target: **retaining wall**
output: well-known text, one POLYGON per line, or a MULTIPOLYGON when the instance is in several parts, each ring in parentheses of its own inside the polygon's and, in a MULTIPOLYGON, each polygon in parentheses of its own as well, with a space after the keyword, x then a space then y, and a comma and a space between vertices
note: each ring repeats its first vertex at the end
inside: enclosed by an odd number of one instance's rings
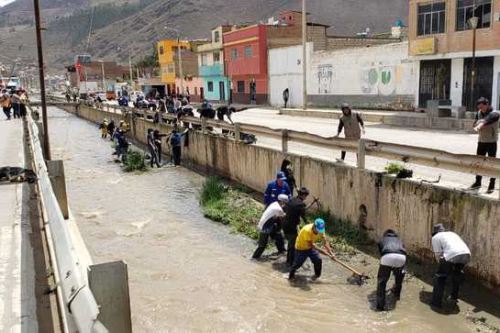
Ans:
MULTIPOLYGON (((447 227, 461 235, 472 251, 472 263, 467 267, 471 274, 481 279, 492 288, 497 290, 500 285, 500 258, 498 249, 500 245, 500 201, 474 196, 454 190, 408 180, 398 180, 382 174, 303 156, 291 155, 283 155, 280 151, 236 142, 230 139, 190 131, 188 148, 183 148, 183 161, 204 168, 209 173, 215 173, 232 179, 262 192, 269 180, 273 179, 284 158, 288 158, 293 163, 298 184, 306 186, 329 208, 334 216, 357 223, 360 217, 360 211, 362 204, 368 213, 366 226, 372 229, 370 236, 376 240, 388 228, 394 228, 400 233, 409 251, 414 255, 425 260, 433 258, 431 250, 431 232, 433 224, 444 223, 447 227)), ((81 117, 97 123, 106 118, 119 121, 123 116, 80 106, 77 114, 81 117)), ((146 142, 146 129, 155 127, 150 121, 139 118, 133 122, 131 135, 141 142, 146 142)), ((162 124, 157 127, 165 133, 169 131, 168 125, 162 124)), ((68 111, 75 113, 74 107, 69 107, 68 111)))

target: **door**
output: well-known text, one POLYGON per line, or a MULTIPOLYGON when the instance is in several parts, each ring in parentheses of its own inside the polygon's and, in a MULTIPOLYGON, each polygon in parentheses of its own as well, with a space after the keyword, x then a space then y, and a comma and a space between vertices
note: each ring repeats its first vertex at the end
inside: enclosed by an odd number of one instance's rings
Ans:
POLYGON ((219 100, 221 101, 225 101, 226 97, 225 99, 225 85, 223 81, 219 81, 219 93, 220 95, 219 100))
POLYGON ((420 61, 420 67, 419 102, 419 107, 423 108, 427 107, 427 101, 432 100, 449 100, 450 96, 451 68, 451 59, 446 59, 442 60, 420 61))
POLYGON ((205 98, 204 93, 204 88, 202 87, 200 87, 200 99, 202 102, 205 98))
POLYGON ((495 109, 500 110, 500 72, 498 73, 497 84, 497 108, 495 109))
POLYGON ((476 77, 474 89, 474 95, 471 101, 471 74, 472 58, 468 58, 464 59, 464 76, 462 100, 463 105, 467 106, 469 110, 475 109, 475 101, 480 97, 484 97, 491 101, 493 86, 493 74, 494 57, 481 57, 476 59, 476 77))

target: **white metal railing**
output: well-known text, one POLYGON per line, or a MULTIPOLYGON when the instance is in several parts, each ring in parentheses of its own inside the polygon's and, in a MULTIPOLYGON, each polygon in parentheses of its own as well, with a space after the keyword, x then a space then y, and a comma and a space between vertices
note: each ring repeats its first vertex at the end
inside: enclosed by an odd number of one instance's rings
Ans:
MULTIPOLYGON (((207 126, 224 129, 236 133, 235 138, 239 138, 239 133, 255 134, 282 140, 282 153, 288 153, 288 142, 298 142, 321 148, 337 149, 352 152, 356 152, 358 156, 357 167, 365 170, 365 157, 370 156, 412 163, 425 166, 472 174, 478 174, 491 177, 500 177, 500 159, 475 155, 461 154, 456 154, 441 150, 405 145, 362 139, 358 141, 332 137, 324 137, 310 133, 286 129, 273 129, 265 126, 237 123, 233 125, 226 122, 189 117, 183 117, 182 121, 201 126, 204 132, 207 126)), ((132 112, 145 118, 154 116, 154 112, 148 110, 110 105, 104 105, 100 111, 112 113, 132 112)), ((163 114, 163 120, 174 120, 176 116, 169 114, 163 114)))
POLYGON ((93 332, 107 332, 106 328, 98 321, 99 308, 87 282, 87 278, 83 275, 80 269, 81 263, 74 248, 67 223, 64 219, 52 187, 48 172, 42 152, 39 136, 39 129, 29 114, 26 121, 29 133, 29 141, 32 151, 34 168, 38 178, 37 182, 43 209, 43 216, 49 243, 52 264, 56 278, 59 303, 64 324, 64 331, 69 332, 78 332, 82 333, 93 332))

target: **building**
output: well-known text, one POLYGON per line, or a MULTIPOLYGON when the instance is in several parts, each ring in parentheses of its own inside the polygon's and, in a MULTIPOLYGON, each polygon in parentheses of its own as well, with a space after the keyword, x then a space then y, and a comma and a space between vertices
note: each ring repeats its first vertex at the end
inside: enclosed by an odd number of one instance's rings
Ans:
MULTIPOLYGON (((336 48, 332 50, 323 50, 312 52, 312 44, 308 43, 308 67, 307 88, 309 105, 319 107, 339 107, 342 103, 347 102, 357 108, 378 109, 414 110, 419 87, 415 83, 418 77, 418 61, 410 60, 408 54, 408 41, 396 43, 363 47, 336 48)), ((270 105, 283 107, 283 90, 288 88, 290 96, 288 106, 293 107, 303 107, 303 101, 302 45, 269 50, 270 105)))
POLYGON ((232 26, 220 26, 212 30, 211 35, 211 40, 209 43, 198 46, 198 56, 199 74, 202 84, 203 89, 202 94, 205 99, 212 101, 229 101, 230 83, 228 78, 225 74, 223 40, 223 34, 231 30, 232 26))
MULTIPOLYGON (((271 19, 266 23, 262 23, 240 28, 234 28, 230 31, 223 34, 224 57, 226 74, 230 79, 232 102, 246 104, 252 103, 263 104, 268 102, 269 90, 268 82, 269 78, 268 71, 268 50, 283 47, 301 44, 302 40, 302 12, 288 11, 280 14, 278 20, 271 19)), ((308 22, 308 40, 317 40, 317 44, 321 46, 322 36, 326 36, 326 30, 329 26, 308 22)))
POLYGON ((409 54, 419 62, 419 77, 418 106, 424 108, 429 100, 448 100, 455 106, 467 106, 471 109, 476 99, 481 96, 487 97, 497 109, 500 105, 500 1, 486 0, 438 0, 430 2, 426 0, 409 0, 409 54), (478 18, 476 34, 476 57, 475 61, 476 75, 473 98, 471 92, 473 33, 468 21, 473 16, 478 18))
POLYGON ((198 61, 197 48, 207 42, 205 41, 178 41, 175 39, 162 40, 157 43, 159 63, 161 68, 160 81, 166 87, 165 91, 168 95, 179 94, 189 94, 195 102, 202 99, 203 91, 201 82, 198 78, 198 61), (178 45, 181 49, 181 62, 179 58, 178 45), (182 78, 180 75, 181 69, 180 65, 182 62, 182 78))
POLYGON ((98 61, 91 61, 90 58, 86 61, 80 61, 77 55, 75 64, 66 67, 68 71, 70 84, 71 87, 77 87, 81 93, 101 91, 105 91, 114 92, 116 83, 129 80, 130 72, 129 67, 120 65, 114 62, 98 61))

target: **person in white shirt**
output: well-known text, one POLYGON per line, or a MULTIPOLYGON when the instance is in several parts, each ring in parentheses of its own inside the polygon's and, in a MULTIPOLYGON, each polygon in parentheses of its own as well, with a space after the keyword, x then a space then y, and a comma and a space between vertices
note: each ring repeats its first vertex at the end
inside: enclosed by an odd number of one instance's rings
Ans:
POLYGON ((442 308, 442 300, 447 278, 451 275, 452 283, 452 287, 450 299, 455 302, 458 300, 459 288, 463 278, 463 269, 469 262, 471 258, 471 253, 468 247, 462 239, 456 233, 446 230, 442 224, 438 224, 434 226, 432 236, 432 246, 436 259, 440 263, 434 278, 434 286, 431 306, 438 308, 442 308))
POLYGON ((258 247, 253 254, 252 259, 259 259, 265 250, 266 249, 269 237, 274 240, 279 254, 286 253, 283 235, 281 230, 282 228, 282 222, 285 216, 284 207, 288 201, 288 197, 285 193, 278 196, 278 201, 269 205, 264 212, 257 226, 260 232, 258 243, 258 247))

